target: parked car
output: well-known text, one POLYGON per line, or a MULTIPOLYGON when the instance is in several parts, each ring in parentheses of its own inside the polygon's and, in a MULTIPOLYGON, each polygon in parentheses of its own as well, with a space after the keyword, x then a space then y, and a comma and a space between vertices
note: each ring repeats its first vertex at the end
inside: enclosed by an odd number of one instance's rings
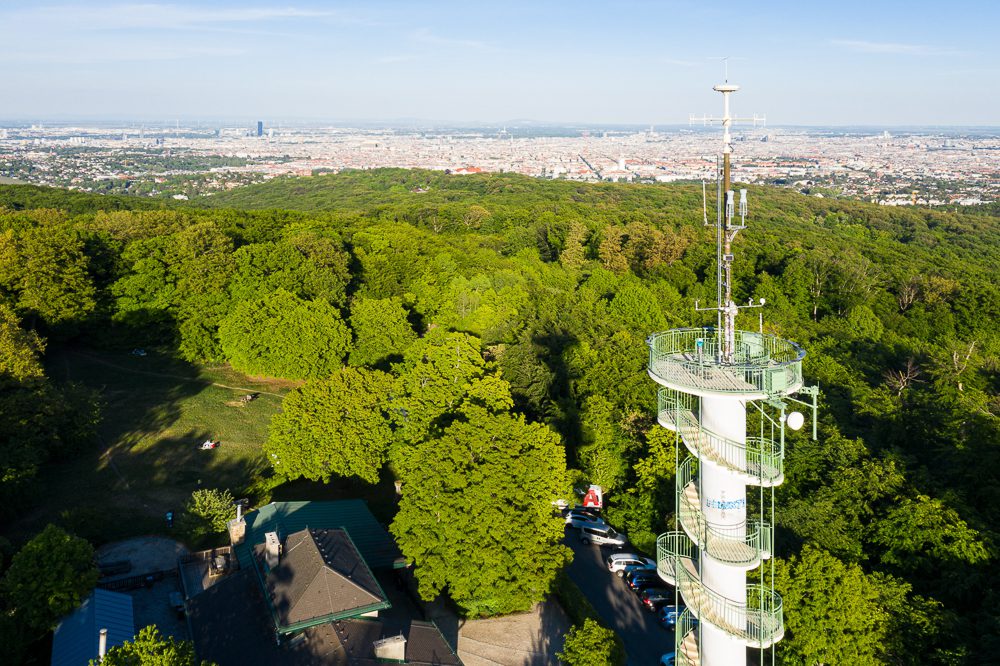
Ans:
POLYGON ((589 512, 575 510, 571 510, 566 514, 565 523, 571 527, 578 528, 601 526, 608 527, 604 519, 589 512))
POLYGON ((656 566, 649 567, 645 566, 636 565, 632 565, 624 568, 621 572, 622 577, 631 573, 642 572, 655 572, 658 570, 656 566))
POLYGON ((585 544, 593 544, 601 546, 612 546, 620 548, 626 546, 627 540, 624 534, 620 534, 611 527, 605 524, 590 526, 581 528, 581 541, 585 544))
POLYGON ((571 507, 565 504, 560 507, 561 514, 565 517, 569 512, 586 513, 593 515, 600 515, 600 509, 593 507, 588 507, 578 504, 571 507))
POLYGON ((629 587, 632 587, 633 581, 645 579, 654 580, 660 580, 660 575, 655 570, 645 569, 635 569, 637 570, 627 572, 622 578, 629 587))
POLYGON ((620 577, 624 576, 625 572, 629 570, 656 570, 656 561, 650 558, 637 555, 633 553, 617 553, 609 556, 606 561, 609 570, 620 577))
POLYGON ((628 588, 636 594, 639 595, 646 589, 651 588, 658 588, 663 587, 664 583, 656 574, 649 576, 644 576, 633 578, 629 581, 627 583, 628 588))
MULTIPOLYGON (((675 629, 678 619, 685 609, 684 605, 678 606, 671 604, 662 607, 659 611, 659 619, 661 626, 672 631, 675 629)), ((697 618, 693 618, 694 626, 697 626, 697 618)))
POLYGON ((656 612, 661 608, 673 602, 675 598, 675 591, 662 587, 650 587, 641 592, 640 599, 648 611, 656 612))

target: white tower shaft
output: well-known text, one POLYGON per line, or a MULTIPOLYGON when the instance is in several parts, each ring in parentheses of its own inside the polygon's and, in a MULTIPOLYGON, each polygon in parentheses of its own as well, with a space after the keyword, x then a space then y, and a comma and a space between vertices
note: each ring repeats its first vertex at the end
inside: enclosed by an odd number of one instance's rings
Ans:
MULTIPOLYGON (((732 537, 745 537, 747 513, 746 484, 736 473, 705 459, 701 464, 699 472, 701 508, 707 523, 723 530, 732 537)), ((731 441, 746 445, 746 403, 741 399, 704 397, 702 401, 701 422, 705 429, 731 441)), ((746 600, 746 569, 714 560, 702 548, 699 560, 701 579, 705 586, 731 600, 746 600)), ((734 639, 730 634, 707 623, 703 629, 702 666, 729 666, 746 663, 746 643, 734 639)), ((745 628, 746 618, 731 617, 729 621, 739 628, 745 628)))

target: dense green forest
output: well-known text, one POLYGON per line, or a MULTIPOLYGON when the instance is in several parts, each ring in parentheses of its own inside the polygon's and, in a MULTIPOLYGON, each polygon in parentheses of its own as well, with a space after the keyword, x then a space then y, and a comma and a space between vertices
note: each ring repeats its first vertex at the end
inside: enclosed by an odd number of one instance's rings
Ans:
MULTIPOLYGON (((452 176, 426 171, 383 170, 273 181, 179 204, 76 194, 27 186, 0 186, 0 520, 31 510, 39 470, 88 446, 101 408, 82 388, 45 377, 46 345, 156 346, 192 363, 227 362, 243 373, 298 380, 263 444, 271 485, 287 478, 376 480, 387 464, 405 490, 393 530, 406 555, 417 562, 422 594, 447 590, 467 613, 479 615, 513 611, 542 596, 567 555, 546 512, 552 497, 583 481, 602 484, 609 495, 609 520, 647 551, 673 523, 674 441, 655 421, 655 385, 646 377, 646 337, 655 330, 713 323, 692 307, 715 296, 714 234, 701 226, 701 186, 581 184, 504 175, 452 176), (524 552, 511 571, 471 567, 433 545, 488 540, 481 523, 510 519, 487 498, 518 489, 524 552), (456 519, 454 532, 441 533, 424 520, 434 509, 415 500, 442 491, 450 498, 440 509, 456 519), (493 483, 500 471, 520 468, 505 485, 493 483)), ((1000 645, 995 525, 1000 521, 1000 290, 993 272, 1000 263, 1000 220, 993 211, 962 212, 891 208, 751 187, 751 225, 736 241, 736 301, 765 297, 764 327, 806 348, 805 375, 822 389, 819 441, 797 434, 790 437, 785 482, 778 490, 778 578, 789 633, 776 651, 781 664, 927 664, 992 663, 1000 645)), ((252 478, 239 490, 259 494, 269 479, 252 478)), ((741 328, 757 328, 756 316, 745 315, 741 328)))

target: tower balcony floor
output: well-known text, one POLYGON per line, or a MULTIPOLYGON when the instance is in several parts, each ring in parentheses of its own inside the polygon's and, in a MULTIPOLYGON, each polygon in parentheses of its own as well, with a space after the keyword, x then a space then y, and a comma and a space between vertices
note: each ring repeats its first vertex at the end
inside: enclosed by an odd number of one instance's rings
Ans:
POLYGON ((794 343, 768 334, 745 331, 736 331, 734 355, 728 360, 722 357, 717 331, 712 328, 685 328, 656 333, 647 340, 650 350, 648 373, 653 380, 669 388, 698 396, 730 397, 746 400, 756 400, 795 392, 803 386, 801 362, 805 352, 794 343))

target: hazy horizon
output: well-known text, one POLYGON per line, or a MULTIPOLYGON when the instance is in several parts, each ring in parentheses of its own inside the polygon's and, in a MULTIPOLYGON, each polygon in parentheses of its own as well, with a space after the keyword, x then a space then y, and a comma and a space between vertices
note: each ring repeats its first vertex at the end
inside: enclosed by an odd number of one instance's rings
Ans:
POLYGON ((291 122, 401 123, 502 125, 516 119, 549 125, 679 125, 692 113, 718 114, 721 100, 710 88, 724 77, 718 56, 730 54, 729 79, 743 86, 732 102, 737 115, 767 114, 770 127, 996 127, 1000 91, 982 82, 1000 80, 1000 48, 991 34, 1000 17, 996 3, 962 1, 951 3, 946 13, 930 2, 842 3, 834 9, 781 1, 760 7, 729 3, 697 4, 640 0, 610 4, 597 2, 509 3, 503 7, 453 2, 321 2, 317 0, 89 4, 72 0, 48 3, 11 0, 0 9, 0 85, 10 93, 0 100, 0 120, 25 122, 107 120, 132 122, 258 119, 291 122), (716 36, 722 27, 728 31, 724 42, 716 36))
MULTIPOLYGON (((656 131, 689 131, 719 134, 718 124, 703 126, 699 123, 632 123, 515 119, 491 121, 481 120, 403 118, 370 119, 350 118, 289 118, 274 120, 249 116, 241 119, 184 117, 172 118, 121 118, 94 116, 90 117, 74 117, 0 118, 0 128, 22 128, 37 125, 52 127, 74 127, 79 126, 129 128, 153 130, 175 128, 179 122, 180 129, 209 129, 246 127, 249 131, 255 129, 258 120, 263 122, 265 128, 323 128, 377 130, 497 130, 505 128, 512 133, 519 129, 562 129, 571 130, 646 131, 651 127, 656 131)), ((884 131, 917 132, 929 130, 1000 132, 1000 123, 989 125, 953 124, 916 124, 910 125, 858 124, 778 124, 766 123, 755 128, 748 124, 734 127, 734 135, 747 131, 790 130, 884 131)))

